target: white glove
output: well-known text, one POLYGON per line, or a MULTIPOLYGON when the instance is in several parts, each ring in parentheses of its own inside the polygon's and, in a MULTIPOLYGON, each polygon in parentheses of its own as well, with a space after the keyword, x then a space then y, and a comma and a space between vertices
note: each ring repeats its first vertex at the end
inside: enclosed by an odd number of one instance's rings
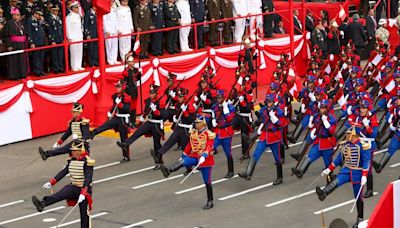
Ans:
POLYGON ((85 195, 81 194, 80 194, 77 202, 80 203, 82 203, 85 199, 86 198, 85 195))
POLYGON ((57 141, 53 146, 53 150, 54 149, 60 146, 57 141))
POLYGON ((382 72, 385 68, 385 65, 384 65, 382 66, 381 67, 382 72))
POLYGON ((42 188, 45 189, 43 190, 49 189, 53 186, 52 185, 50 182, 46 182, 43 186, 42 188))
POLYGON ((364 118, 363 118, 362 122, 365 127, 369 126, 370 122, 370 120, 366 117, 364 118))
POLYGON ((383 94, 382 90, 380 90, 378 94, 378 97, 382 96, 383 94))
POLYGON ((342 65, 342 69, 346 69, 348 67, 347 63, 345 63, 342 65))
POLYGON ((364 186, 367 182, 367 177, 366 176, 362 176, 361 179, 361 186, 364 186))
POLYGON ((368 67, 372 67, 372 63, 370 61, 368 64, 368 67))
POLYGON ((76 134, 72 134, 72 138, 74 139, 78 139, 78 135, 76 134))
POLYGON ((398 57, 397 56, 393 56, 393 60, 396 61, 398 61, 398 57))
POLYGON ((288 116, 288 109, 285 105, 284 110, 284 115, 287 116, 288 116))
POLYGON ((324 114, 321 118, 323 122, 325 128, 328 129, 332 126, 331 125, 328 120, 328 117, 325 115, 324 114))
POLYGON ((228 104, 233 104, 233 100, 229 99, 227 101, 228 104))
POLYGON ((189 105, 182 104, 180 107, 183 112, 185 112, 187 110, 188 106, 189 105))
POLYGON ((169 91, 169 96, 172 96, 170 97, 175 98, 176 94, 176 92, 172 90, 169 91))
POLYGON ((203 93, 200 95, 200 99, 203 101, 206 101, 207 97, 207 95, 203 93))
POLYGON ((368 76, 372 75, 372 73, 373 72, 369 71, 367 73, 368 76))
POLYGON ((212 119, 212 123, 213 127, 217 127, 218 124, 217 123, 216 119, 212 119))
POLYGON ((139 73, 143 73, 143 69, 141 68, 138 69, 139 73))
POLYGON ((279 120, 277 116, 276 116, 274 111, 272 109, 269 113, 270 118, 272 123, 274 124, 278 122, 279 120))
POLYGON ((203 156, 201 156, 198 161, 198 164, 201 164, 205 162, 205 157, 203 156))
POLYGON ((313 131, 310 132, 310 137, 312 140, 316 139, 317 135, 316 137, 316 129, 315 128, 311 130, 313 131))
POLYGON ((197 109, 198 108, 197 104, 193 103, 194 110, 195 109, 197 109))
POLYGON ((332 54, 329 55, 329 60, 332 61, 334 60, 334 55, 332 54))
POLYGON ((392 106, 392 99, 390 99, 387 104, 387 108, 390 109, 392 106))
POLYGON ((122 99, 118 97, 116 99, 115 97, 115 102, 118 106, 119 103, 121 103, 122 99))
POLYGON ((196 96, 194 98, 195 103, 196 102, 200 99, 196 96))
POLYGON ((341 83, 339 83, 339 87, 342 88, 343 88, 343 84, 341 83))
POLYGON ((243 102, 244 101, 244 97, 243 96, 239 96, 238 98, 239 102, 243 102))
POLYGON ((309 97, 311 100, 311 101, 315 102, 316 100, 316 98, 313 92, 311 92, 310 94, 309 92, 309 97))
POLYGON ((328 176, 331 172, 332 171, 328 168, 327 168, 323 170, 321 174, 321 176, 328 176))
POLYGON ((257 134, 260 135, 261 135, 263 127, 264 127, 264 123, 261 123, 257 130, 257 134))
POLYGON ((306 105, 303 103, 302 102, 301 108, 301 112, 304 114, 306 111, 306 105))
POLYGON ((389 124, 393 122, 393 114, 391 114, 388 119, 388 122, 389 124))
POLYGON ((311 128, 315 125, 313 123, 314 117, 315 116, 310 116, 309 120, 308 127, 311 128))
POLYGON ((227 115, 228 113, 229 115, 230 110, 229 112, 228 104, 225 100, 222 104, 223 110, 223 114, 227 115))
POLYGON ((141 114, 140 119, 139 117, 140 122, 145 122, 145 120, 143 116, 141 114))
POLYGON ((157 105, 153 103, 152 104, 151 102, 150 107, 152 111, 156 111, 157 109, 157 105))
POLYGON ((178 121, 175 114, 174 116, 173 114, 173 122, 177 123, 178 121))
POLYGON ((339 32, 340 36, 344 37, 344 31, 342 30, 339 32))
POLYGON ((347 114, 350 115, 352 114, 352 106, 349 106, 347 109, 347 114))
POLYGON ((107 113, 107 117, 110 118, 112 117, 112 113, 108 111, 107 113))
POLYGON ((390 126, 390 130, 392 131, 396 131, 396 127, 393 126, 393 123, 391 123, 390 126))

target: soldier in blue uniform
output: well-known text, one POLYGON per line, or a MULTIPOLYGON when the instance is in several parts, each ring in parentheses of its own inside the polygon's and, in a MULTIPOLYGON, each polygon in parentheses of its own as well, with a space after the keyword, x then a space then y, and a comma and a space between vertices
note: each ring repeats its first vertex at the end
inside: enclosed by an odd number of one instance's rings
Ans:
MULTIPOLYGON (((346 139, 340 143, 342 150, 328 168, 323 171, 320 175, 327 176, 338 166, 342 167, 338 174, 336 179, 331 182, 322 189, 318 185, 316 188, 316 193, 321 201, 325 200, 326 196, 333 192, 338 187, 348 182, 352 182, 354 195, 356 198, 360 190, 366 183, 370 165, 371 155, 370 150, 372 145, 367 141, 361 141, 360 138, 359 127, 358 129, 353 126, 347 130, 346 139)), ((356 224, 352 227, 358 227, 358 225, 363 219, 364 205, 361 193, 356 203, 358 214, 356 224)))
MULTIPOLYGON (((59 15, 59 12, 60 8, 55 3, 51 9, 51 16, 49 17, 47 22, 49 26, 48 29, 48 39, 50 44, 52 45, 59 44, 63 43, 64 39, 63 32, 63 26, 62 21, 59 15)), ((64 54, 63 47, 55 47, 51 49, 51 56, 50 60, 51 64, 51 70, 55 73, 63 73, 64 71, 64 54)))
MULTIPOLYGON (((84 34, 86 38, 87 39, 91 39, 98 38, 97 25, 96 7, 92 5, 92 8, 85 13, 83 27, 84 25, 84 34)), ((93 42, 89 42, 88 45, 88 59, 90 66, 99 66, 98 53, 98 43, 99 42, 95 41, 93 42)))
MULTIPOLYGON (((164 3, 159 0, 153 0, 152 3, 149 3, 149 6, 151 14, 153 25, 156 29, 161 29, 165 27, 164 14, 163 10, 164 6, 164 3)), ((156 32, 151 34, 151 40, 152 54, 155 56, 159 56, 163 55, 163 33, 161 32, 156 32)))
MULTIPOLYGON (((28 43, 31 49, 32 48, 40 47, 45 45, 45 36, 44 25, 41 19, 43 13, 39 8, 35 8, 32 16, 27 19, 26 24, 26 29, 28 36, 28 43)), ((45 75, 43 68, 44 56, 44 50, 33 51, 31 55, 32 71, 36 76, 40 76, 45 75)))
MULTIPOLYGON (((180 24, 180 19, 181 17, 179 12, 175 4, 175 0, 167 0, 165 5, 164 6, 165 25, 168 29, 168 27, 172 27, 179 26, 180 24)), ((167 32, 167 49, 169 54, 179 53, 180 52, 178 46, 178 31, 179 30, 175 29, 167 32)))
POLYGON ((44 151, 43 147, 39 147, 39 153, 44 161, 49 157, 56 156, 63 154, 69 153, 69 149, 74 141, 72 141, 61 148, 60 146, 71 134, 74 139, 79 139, 84 141, 85 149, 89 154, 89 143, 88 141, 90 138, 89 124, 90 120, 85 118, 81 115, 83 111, 83 105, 79 103, 73 103, 72 114, 73 118, 69 121, 67 129, 60 139, 53 145, 53 149, 48 151, 44 151))
MULTIPOLYGON (((205 14, 205 0, 189 0, 191 15, 192 13, 192 17, 195 21, 195 23, 199 23, 204 22, 205 14)), ((202 26, 197 26, 197 38, 198 48, 204 48, 204 27, 202 26)))
POLYGON ((35 196, 32 197, 32 201, 38 212, 42 212, 44 208, 63 200, 67 201, 68 206, 74 206, 79 203, 81 226, 81 228, 87 228, 91 227, 89 213, 92 209, 92 180, 95 161, 89 157, 89 155, 85 149, 84 142, 79 140, 75 140, 69 149, 69 151, 71 158, 67 161, 67 165, 53 178, 48 182, 43 185, 43 189, 50 189, 68 174, 70 173, 71 183, 65 186, 59 191, 54 194, 44 197, 41 201, 35 196))

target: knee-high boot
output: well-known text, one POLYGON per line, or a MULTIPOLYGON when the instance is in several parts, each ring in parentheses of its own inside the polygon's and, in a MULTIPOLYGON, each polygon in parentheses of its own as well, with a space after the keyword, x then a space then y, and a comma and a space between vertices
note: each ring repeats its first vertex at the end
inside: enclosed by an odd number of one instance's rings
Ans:
POLYGON ((367 189, 365 193, 364 194, 364 198, 368 198, 373 196, 373 176, 371 171, 368 175, 367 180, 367 189))
POLYGON ((297 176, 298 178, 302 178, 302 177, 309 167, 311 163, 311 162, 310 158, 306 157, 301 161, 301 162, 298 168, 297 169, 293 167, 292 170, 291 168, 293 174, 297 176))
POLYGON ((277 163, 276 165, 277 173, 277 178, 273 183, 273 185, 278 185, 283 183, 283 176, 282 165, 281 163, 277 163))
POLYGON ((306 151, 308 148, 310 144, 310 143, 305 140, 301 145, 301 147, 298 152, 299 153, 293 153, 292 152, 291 157, 298 161, 300 161, 300 160, 302 156, 302 154, 306 153, 306 151))
POLYGON ((209 209, 213 207, 213 192, 212 185, 210 184, 206 184, 207 198, 207 202, 205 206, 202 208, 205 210, 209 209))
POLYGON ((336 189, 338 181, 336 178, 334 181, 333 181, 329 184, 323 189, 321 189, 318 185, 316 188, 316 192, 320 200, 323 201, 326 197, 328 195, 331 193, 336 189))
POLYGON ((257 162, 255 158, 252 157, 249 161, 249 163, 248 163, 246 171, 242 172, 241 171, 238 175, 243 178, 247 180, 250 180, 252 176, 257 162))
POLYGON ((175 162, 168 166, 164 166, 163 164, 160 165, 160 169, 164 176, 164 177, 168 177, 171 173, 176 171, 183 167, 183 160, 179 160, 175 162))
POLYGON ((228 167, 228 172, 225 177, 226 178, 232 178, 234 175, 234 169, 233 158, 231 157, 227 159, 228 167))
POLYGON ((378 163, 374 161, 373 162, 373 166, 375 170, 377 173, 381 173, 383 169, 386 165, 390 159, 391 156, 390 155, 388 152, 385 152, 382 157, 379 163, 378 163))

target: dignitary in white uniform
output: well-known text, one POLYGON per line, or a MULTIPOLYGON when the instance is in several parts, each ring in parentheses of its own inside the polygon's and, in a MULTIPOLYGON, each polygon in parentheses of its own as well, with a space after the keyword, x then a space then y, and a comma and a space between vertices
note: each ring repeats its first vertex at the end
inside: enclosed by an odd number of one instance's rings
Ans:
MULTIPOLYGON (((78 2, 74 2, 69 6, 71 11, 66 18, 66 35, 69 42, 83 41, 83 30, 82 19, 79 13, 79 7, 78 2)), ((76 44, 70 44, 70 62, 72 71, 76 71, 85 70, 82 68, 83 48, 83 43, 78 43, 76 44)))
MULTIPOLYGON (((181 24, 182 26, 186 25, 190 25, 194 20, 191 15, 189 0, 178 0, 175 4, 181 16, 181 24)), ((190 33, 191 27, 187 26, 189 27, 184 27, 179 29, 179 35, 180 47, 182 52, 193 51, 191 50, 193 49, 189 48, 188 39, 190 33)))
MULTIPOLYGON (((134 29, 132 19, 132 15, 130 7, 128 5, 128 0, 120 0, 121 5, 117 8, 118 29, 118 33, 119 35, 123 35, 130 34, 134 32, 134 29)), ((126 54, 131 50, 131 36, 122 36, 124 37, 119 37, 119 51, 120 57, 124 62, 126 54)))
MULTIPOLYGON (((247 0, 232 0, 233 6, 233 16, 236 17, 242 16, 246 16, 249 14, 246 1, 249 1, 247 0)), ((244 35, 245 29, 246 18, 239 18, 235 20, 234 39, 236 43, 241 43, 242 41, 242 36, 244 35)))
POLYGON ((108 39, 108 37, 114 36, 118 35, 118 24, 116 8, 114 7, 115 1, 116 0, 111 0, 111 9, 110 13, 104 15, 103 18, 103 23, 104 31, 106 39, 105 41, 107 60, 108 64, 112 65, 119 64, 121 63, 117 61, 118 53, 118 38, 112 38, 108 39))
MULTIPOLYGON (((258 27, 261 34, 262 33, 263 27, 263 20, 262 15, 257 15, 259 16, 251 16, 250 19, 250 38, 253 40, 255 40, 256 31, 255 31, 258 27)), ((256 14, 261 14, 262 12, 262 1, 260 0, 247 0, 247 5, 248 13, 253 15, 256 14)), ((258 37, 260 37, 260 34, 258 34, 258 37)))

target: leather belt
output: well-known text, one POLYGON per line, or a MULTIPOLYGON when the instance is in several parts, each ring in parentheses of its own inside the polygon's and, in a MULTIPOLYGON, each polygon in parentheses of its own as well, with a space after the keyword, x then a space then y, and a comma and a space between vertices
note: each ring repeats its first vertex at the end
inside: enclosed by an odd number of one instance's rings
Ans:
POLYGON ((164 125, 163 127, 163 120, 149 119, 147 120, 151 123, 160 124, 160 128, 163 129, 164 125))

